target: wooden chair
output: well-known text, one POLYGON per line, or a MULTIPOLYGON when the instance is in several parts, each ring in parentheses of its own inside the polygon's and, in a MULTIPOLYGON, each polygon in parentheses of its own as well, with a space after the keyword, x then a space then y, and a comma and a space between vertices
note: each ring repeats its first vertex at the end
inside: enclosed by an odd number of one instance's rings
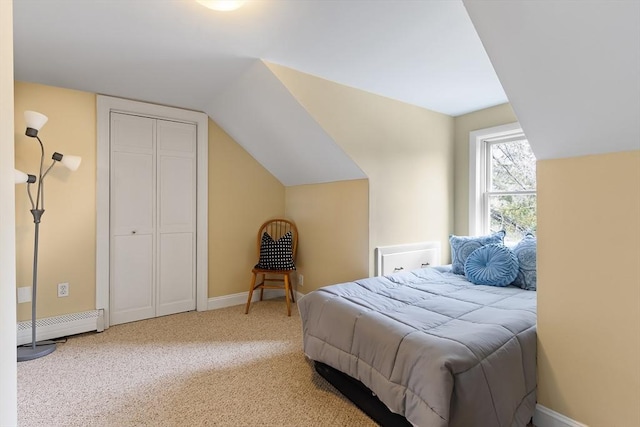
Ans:
MULTIPOLYGON (((245 314, 248 314, 254 290, 260 289, 260 301, 262 301, 264 289, 284 289, 288 316, 291 316, 291 301, 295 302, 293 290, 291 283, 291 274, 295 271, 295 267, 288 269, 277 269, 261 268, 260 263, 252 269, 252 276, 250 289, 245 311, 245 314), (257 285, 256 283, 259 275, 263 276, 257 285), (281 282, 281 284, 272 284, 275 282, 281 282)), ((260 228, 257 235, 257 255, 260 260, 263 234, 266 232, 275 242, 290 231, 292 235, 291 258, 295 261, 298 239, 298 233, 296 225, 291 221, 284 219, 273 219, 264 223, 260 228)))

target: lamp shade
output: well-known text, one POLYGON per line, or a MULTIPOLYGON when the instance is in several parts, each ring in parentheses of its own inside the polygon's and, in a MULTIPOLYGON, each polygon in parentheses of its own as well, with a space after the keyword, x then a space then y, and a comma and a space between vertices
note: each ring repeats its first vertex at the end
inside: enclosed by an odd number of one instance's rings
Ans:
POLYGON ((28 175, 20 170, 14 169, 14 180, 15 184, 20 184, 29 182, 28 181, 28 175))
POLYGON ((38 131, 47 123, 48 117, 40 113, 33 111, 24 111, 25 123, 26 121, 27 130, 26 134, 29 136, 34 137, 36 136, 38 131))
POLYGON ((81 159, 82 160, 80 156, 70 155, 63 155, 62 160, 61 158, 60 163, 66 167, 68 169, 72 171, 76 171, 79 167, 81 163, 81 159))

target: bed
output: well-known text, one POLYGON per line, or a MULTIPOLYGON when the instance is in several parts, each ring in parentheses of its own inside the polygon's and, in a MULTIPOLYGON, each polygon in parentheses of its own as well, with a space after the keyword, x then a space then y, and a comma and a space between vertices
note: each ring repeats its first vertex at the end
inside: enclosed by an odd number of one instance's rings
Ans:
POLYGON ((303 342, 305 355, 317 364, 316 368, 326 378, 344 375, 342 387, 350 388, 349 380, 367 390, 389 410, 395 421, 376 420, 382 424, 399 425, 399 419, 416 426, 438 427, 451 426, 526 426, 533 414, 536 400, 536 293, 513 286, 503 287, 475 285, 467 281, 464 275, 454 274, 447 268, 435 267, 364 279, 325 287, 309 293, 298 301, 303 327, 303 342))

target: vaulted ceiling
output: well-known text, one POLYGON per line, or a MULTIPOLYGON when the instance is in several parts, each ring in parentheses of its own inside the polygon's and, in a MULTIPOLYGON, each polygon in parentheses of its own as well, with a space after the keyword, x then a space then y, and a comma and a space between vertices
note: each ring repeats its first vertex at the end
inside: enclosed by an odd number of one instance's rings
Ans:
POLYGON ((527 136, 538 159, 569 157, 640 149, 640 2, 636 0, 556 1, 487 1, 465 0, 464 3, 508 95, 511 104, 527 136))
POLYGON ((455 115, 506 102, 506 97, 462 3, 458 1, 415 1, 375 0, 371 1, 281 0, 248 1, 242 8, 232 12, 217 12, 204 8, 192 0, 152 1, 14 0, 15 66, 17 78, 59 86, 132 97, 202 110, 256 59, 272 62, 343 84, 451 115, 455 115))
POLYGON ((539 159, 639 148, 640 84, 640 3, 635 1, 548 2, 451 0, 445 1, 375 0, 366 1, 288 0, 250 1, 238 11, 225 13, 207 10, 192 0, 156 1, 14 0, 14 59, 16 79, 204 111, 286 185, 359 178, 364 174, 339 148, 269 70, 264 61, 279 64, 335 82, 453 116, 507 102, 503 85, 539 159))

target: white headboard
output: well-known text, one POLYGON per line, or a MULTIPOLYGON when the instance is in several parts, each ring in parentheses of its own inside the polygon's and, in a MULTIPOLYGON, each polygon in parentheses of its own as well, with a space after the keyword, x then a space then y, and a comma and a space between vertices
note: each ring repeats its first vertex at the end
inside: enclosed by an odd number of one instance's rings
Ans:
POLYGON ((441 264, 441 245, 439 241, 432 241, 408 244, 378 247, 375 250, 375 275, 379 276, 392 274, 401 271, 408 271, 429 266, 436 266, 441 264))

